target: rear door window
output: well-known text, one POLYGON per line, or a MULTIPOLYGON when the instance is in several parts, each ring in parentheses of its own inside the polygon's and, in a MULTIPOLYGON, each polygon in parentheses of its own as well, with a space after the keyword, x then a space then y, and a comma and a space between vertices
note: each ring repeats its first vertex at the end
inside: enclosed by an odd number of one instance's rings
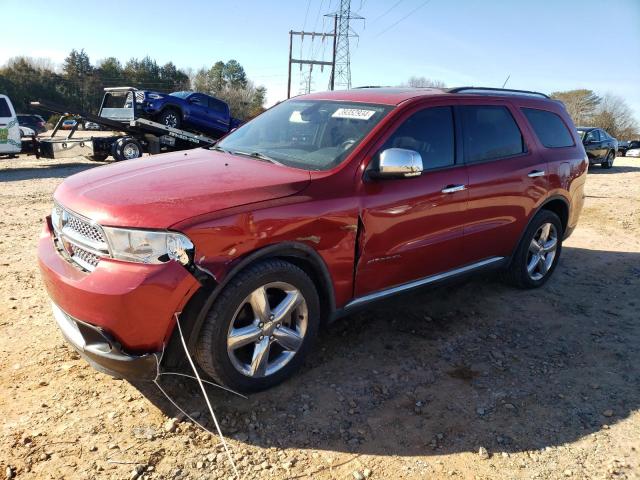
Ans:
POLYGON ((416 151, 421 154, 424 170, 450 166, 454 164, 454 153, 455 149, 452 107, 433 107, 416 112, 403 122, 387 141, 382 149, 395 148, 402 148, 416 151))
POLYGON ((574 141, 566 125, 558 115, 552 112, 544 110, 528 108, 522 108, 523 112, 532 126, 538 138, 543 145, 548 148, 557 148, 574 146, 574 141))
POLYGON ((467 163, 473 163, 498 159, 517 155, 525 152, 525 148, 522 133, 507 107, 499 106, 481 105, 477 106, 465 106, 459 107, 463 129, 464 158, 467 163))
POLYGON ((219 100, 213 98, 209 98, 208 101, 209 108, 215 112, 224 114, 227 110, 227 105, 223 102, 219 100))
POLYGON ((0 98, 0 118, 12 117, 13 116, 10 108, 9 107, 8 103, 5 98, 0 98))
POLYGON ((600 140, 600 136, 598 130, 592 130, 588 132, 587 131, 586 140, 588 142, 599 142, 600 140))

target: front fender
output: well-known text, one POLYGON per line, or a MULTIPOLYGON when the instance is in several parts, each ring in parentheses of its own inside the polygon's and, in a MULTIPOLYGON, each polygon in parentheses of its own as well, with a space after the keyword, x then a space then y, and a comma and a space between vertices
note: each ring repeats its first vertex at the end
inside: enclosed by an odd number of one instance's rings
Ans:
POLYGON ((316 201, 305 201, 303 196, 298 202, 285 200, 270 202, 272 206, 260 209, 253 205, 251 209, 180 228, 194 243, 196 250, 195 262, 201 268, 211 273, 219 285, 238 272, 238 266, 245 266, 256 258, 257 252, 271 252, 289 249, 305 251, 320 261, 326 268, 328 280, 333 287, 335 299, 333 303, 339 308, 351 298, 353 291, 353 271, 357 222, 357 210, 355 200, 347 202, 343 199, 331 199, 316 201))

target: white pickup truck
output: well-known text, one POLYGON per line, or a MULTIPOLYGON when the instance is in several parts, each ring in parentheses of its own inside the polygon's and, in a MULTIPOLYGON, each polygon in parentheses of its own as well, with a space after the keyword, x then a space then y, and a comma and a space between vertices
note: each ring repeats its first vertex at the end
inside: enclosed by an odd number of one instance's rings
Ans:
POLYGON ((11 156, 20 152, 21 150, 21 136, 20 129, 15 111, 10 100, 6 95, 0 94, 0 155, 7 155, 11 156))

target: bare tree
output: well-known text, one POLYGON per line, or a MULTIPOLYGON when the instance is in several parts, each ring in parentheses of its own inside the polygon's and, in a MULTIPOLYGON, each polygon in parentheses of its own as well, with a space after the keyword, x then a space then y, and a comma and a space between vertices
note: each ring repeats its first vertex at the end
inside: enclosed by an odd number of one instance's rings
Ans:
POLYGON ((43 71, 55 71, 59 70, 55 63, 52 59, 43 57, 39 57, 17 56, 9 59, 6 63, 6 67, 10 68, 16 65, 19 61, 23 61, 36 70, 43 71))
POLYGON ((572 118, 575 124, 579 126, 588 126, 592 124, 596 113, 596 110, 601 100, 592 90, 584 89, 576 89, 576 90, 553 92, 550 96, 563 102, 569 114, 572 118))
POLYGON ((603 96, 594 116, 594 124, 604 129, 611 135, 619 139, 629 139, 636 138, 639 130, 637 121, 634 117, 631 109, 622 97, 609 93, 603 96))
POLYGON ((407 82, 401 85, 401 86, 405 87, 420 88, 428 87, 433 88, 444 88, 446 87, 445 83, 439 80, 435 80, 427 78, 423 76, 420 77, 416 76, 411 76, 407 82))

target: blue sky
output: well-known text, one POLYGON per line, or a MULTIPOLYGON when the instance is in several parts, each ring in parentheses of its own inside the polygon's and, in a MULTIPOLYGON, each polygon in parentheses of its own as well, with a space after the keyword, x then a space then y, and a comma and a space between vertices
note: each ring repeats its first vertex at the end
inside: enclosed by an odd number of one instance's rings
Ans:
MULTIPOLYGON (((640 0, 482 0, 352 0, 352 8, 367 19, 353 24, 361 38, 352 40, 352 85, 398 85, 413 75, 442 80, 448 85, 501 86, 509 74, 508 87, 544 91, 589 88, 601 94, 611 92, 625 97, 640 121, 640 0)), ((267 87, 269 104, 286 97, 288 30, 330 30, 333 24, 321 15, 335 10, 339 0, 279 0, 194 1, 142 0, 136 2, 87 0, 62 4, 52 9, 49 2, 3 0, 3 41, 0 47, 0 64, 15 55, 49 57, 60 63, 72 48, 84 48, 93 62, 108 56, 115 56, 122 60, 149 55, 161 63, 172 61, 182 68, 208 66, 218 60, 237 59, 256 83, 267 87)), ((301 52, 307 56, 311 50, 320 55, 324 49, 318 40, 313 44, 306 37, 301 52)), ((315 90, 327 89, 327 71, 312 83, 315 90)), ((294 69, 293 90, 297 94, 300 85, 299 72, 294 69)), ((327 60, 331 47, 327 42, 324 51, 327 60)), ((300 53, 300 44, 295 44, 294 56, 300 53)))

